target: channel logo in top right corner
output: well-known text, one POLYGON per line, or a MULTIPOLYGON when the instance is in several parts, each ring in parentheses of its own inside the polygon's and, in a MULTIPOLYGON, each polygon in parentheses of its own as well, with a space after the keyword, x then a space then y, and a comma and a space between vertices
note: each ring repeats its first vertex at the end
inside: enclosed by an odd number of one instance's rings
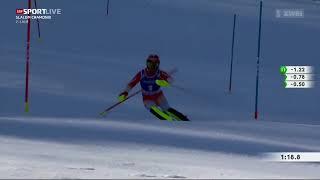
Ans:
POLYGON ((304 9, 276 9, 275 12, 275 17, 278 18, 304 18, 304 9))

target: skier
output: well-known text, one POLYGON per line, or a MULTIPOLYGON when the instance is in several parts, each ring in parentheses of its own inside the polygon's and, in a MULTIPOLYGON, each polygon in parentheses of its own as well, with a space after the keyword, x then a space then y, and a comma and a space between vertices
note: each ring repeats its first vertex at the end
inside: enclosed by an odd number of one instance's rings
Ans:
POLYGON ((169 87, 173 80, 171 76, 167 73, 159 69, 160 61, 159 56, 155 54, 148 55, 146 62, 146 68, 138 72, 134 77, 128 84, 124 91, 118 95, 118 101, 124 101, 127 97, 130 90, 139 82, 140 82, 141 87, 144 106, 154 115, 161 120, 167 120, 171 121, 175 119, 185 121, 190 121, 187 117, 173 108, 169 106, 169 105, 160 87, 169 87))

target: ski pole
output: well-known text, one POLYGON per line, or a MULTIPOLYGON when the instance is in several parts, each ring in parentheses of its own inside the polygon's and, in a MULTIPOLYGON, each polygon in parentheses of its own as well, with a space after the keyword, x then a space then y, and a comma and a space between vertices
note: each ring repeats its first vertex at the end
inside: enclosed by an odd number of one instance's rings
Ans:
POLYGON ((171 84, 170 86, 179 90, 186 92, 189 91, 185 88, 174 84, 171 84))
POLYGON ((193 96, 194 97, 200 97, 199 94, 197 94, 190 89, 189 89, 179 86, 173 84, 170 86, 182 92, 193 96))
POLYGON ((137 91, 130 95, 125 99, 122 101, 120 101, 109 107, 99 114, 102 116, 105 116, 107 113, 108 112, 119 105, 127 100, 132 97, 140 93, 142 90, 141 89, 137 91))

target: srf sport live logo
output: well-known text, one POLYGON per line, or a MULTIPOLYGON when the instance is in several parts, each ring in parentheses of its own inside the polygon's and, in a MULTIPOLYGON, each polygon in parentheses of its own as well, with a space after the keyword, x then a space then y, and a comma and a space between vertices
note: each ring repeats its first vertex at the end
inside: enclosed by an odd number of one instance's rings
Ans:
POLYGON ((19 15, 32 15, 30 14, 35 15, 57 15, 62 13, 62 10, 60 9, 16 9, 16 14, 19 15))

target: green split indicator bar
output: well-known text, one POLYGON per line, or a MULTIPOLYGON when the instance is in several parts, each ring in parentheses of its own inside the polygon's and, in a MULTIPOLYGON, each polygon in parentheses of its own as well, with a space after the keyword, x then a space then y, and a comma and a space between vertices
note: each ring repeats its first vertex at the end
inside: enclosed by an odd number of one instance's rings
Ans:
POLYGON ((287 71, 287 67, 285 66, 281 66, 280 69, 280 73, 283 75, 285 75, 287 71))
POLYGON ((314 68, 311 66, 280 66, 280 72, 282 75, 287 74, 310 74, 314 73, 314 68))

